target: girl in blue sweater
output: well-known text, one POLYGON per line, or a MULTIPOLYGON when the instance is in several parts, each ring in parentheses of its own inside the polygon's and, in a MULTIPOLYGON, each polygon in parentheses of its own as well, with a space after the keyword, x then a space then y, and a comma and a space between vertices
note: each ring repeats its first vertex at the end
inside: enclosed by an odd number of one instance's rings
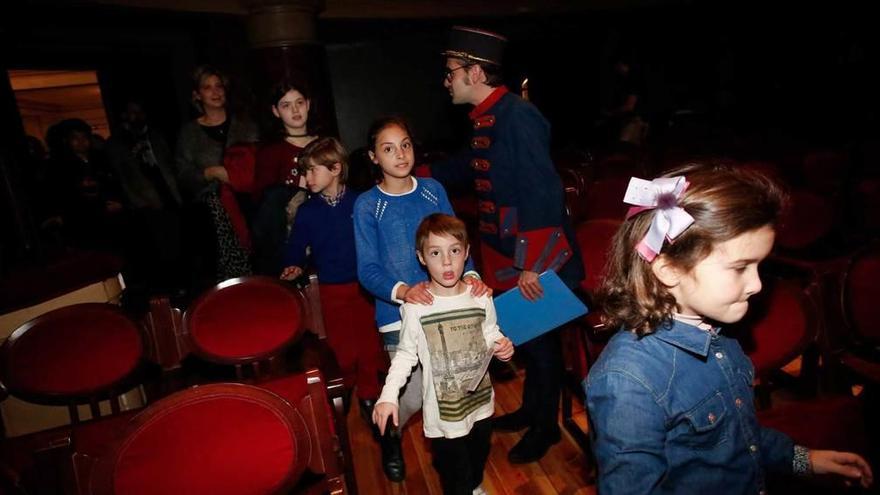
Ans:
MULTIPOLYGON (((444 188, 435 180, 428 178, 415 178, 412 174, 414 159, 413 143, 408 126, 401 118, 387 117, 373 122, 368 134, 369 158, 382 170, 382 178, 378 184, 358 197, 354 206, 354 220, 358 277, 361 283, 376 299, 375 317, 386 350, 392 358, 398 342, 401 325, 399 306, 405 302, 430 305, 434 301, 428 289, 428 276, 416 257, 415 236, 417 228, 423 218, 433 213, 454 214, 444 188)), ((400 398, 399 424, 403 425, 421 406, 421 373, 413 373, 400 398)), ((386 476, 393 481, 402 481, 405 477, 402 453, 399 448, 399 430, 390 433, 397 440, 391 449, 383 449, 383 465, 386 476)), ((486 293, 488 289, 479 279, 473 269, 472 261, 468 260, 463 281, 473 285, 472 292, 476 297, 486 293)))

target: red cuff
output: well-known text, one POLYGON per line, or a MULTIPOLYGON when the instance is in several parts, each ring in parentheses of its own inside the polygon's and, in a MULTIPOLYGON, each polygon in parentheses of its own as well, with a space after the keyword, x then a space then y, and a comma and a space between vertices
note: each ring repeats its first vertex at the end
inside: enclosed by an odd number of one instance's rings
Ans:
POLYGON ((548 270, 558 271, 572 255, 571 247, 561 227, 549 227, 540 229, 520 232, 517 236, 514 257, 514 266, 520 269, 541 273, 548 270))
POLYGON ((430 177, 432 176, 430 168, 428 164, 424 164, 414 167, 413 172, 412 172, 414 176, 419 177, 430 177))

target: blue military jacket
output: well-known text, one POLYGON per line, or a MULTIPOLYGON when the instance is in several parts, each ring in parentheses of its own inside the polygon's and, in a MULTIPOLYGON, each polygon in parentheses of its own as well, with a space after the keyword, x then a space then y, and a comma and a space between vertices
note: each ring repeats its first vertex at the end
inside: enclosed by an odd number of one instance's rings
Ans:
POLYGON ((759 494, 765 490, 765 470, 791 473, 794 450, 793 441, 783 433, 759 426, 754 406, 752 386, 754 368, 737 341, 678 321, 673 322, 642 338, 631 332, 621 331, 612 337, 584 382, 591 421, 591 432, 599 473, 599 492, 605 494, 630 493, 759 494))
POLYGON ((565 210, 562 184, 549 155, 550 125, 533 105, 499 87, 469 114, 474 128, 467 152, 449 161, 431 166, 431 175, 446 184, 472 181, 477 195, 484 279, 491 287, 505 289, 515 285, 520 269, 539 273, 549 270, 557 271, 568 286, 573 286, 584 277, 582 262, 565 210))

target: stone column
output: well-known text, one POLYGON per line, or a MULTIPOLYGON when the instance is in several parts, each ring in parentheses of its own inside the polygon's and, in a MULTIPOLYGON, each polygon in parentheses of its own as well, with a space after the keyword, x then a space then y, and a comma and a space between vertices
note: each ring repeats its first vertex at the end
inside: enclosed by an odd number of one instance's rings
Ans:
MULTIPOLYGON (((247 30, 252 53, 252 66, 256 91, 261 103, 268 103, 271 86, 284 77, 307 86, 310 92, 314 115, 319 122, 321 135, 338 135, 332 92, 324 47, 317 38, 317 17, 324 7, 324 0, 242 0, 249 12, 247 30)), ((312 131, 316 122, 310 122, 312 131)))

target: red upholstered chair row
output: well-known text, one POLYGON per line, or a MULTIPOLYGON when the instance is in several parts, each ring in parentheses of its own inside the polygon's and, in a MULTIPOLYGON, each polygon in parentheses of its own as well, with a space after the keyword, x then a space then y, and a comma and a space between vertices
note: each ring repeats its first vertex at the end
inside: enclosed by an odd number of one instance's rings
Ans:
MULTIPOLYGON (((188 354, 192 354, 207 362, 235 366, 237 379, 267 387, 279 380, 283 383, 286 376, 294 370, 320 369, 326 378, 326 384, 336 418, 335 427, 339 432, 339 448, 345 463, 350 492, 355 490, 349 443, 345 426, 343 399, 345 391, 336 361, 324 338, 324 330, 317 276, 312 275, 308 285, 300 289, 274 278, 257 276, 230 279, 207 291, 194 301, 182 316, 164 300, 153 300, 149 326, 158 345, 155 350, 160 362, 173 365, 188 354), (246 379, 244 370, 250 367, 253 375, 246 379)), ((184 371, 184 384, 194 381, 184 371)))
MULTIPOLYGON (((742 346, 753 362, 758 380, 759 418, 762 424, 785 432, 801 444, 816 448, 832 448, 865 452, 864 420, 860 400, 848 393, 803 394, 795 399, 770 403, 768 386, 774 378, 774 373, 798 356, 802 356, 799 380, 815 380, 816 353, 804 352, 815 347, 821 321, 812 285, 805 288, 796 281, 764 277, 764 286, 761 293, 751 298, 749 312, 743 320, 733 328, 742 346)), ((815 387, 800 387, 800 390, 815 390, 815 387)))
POLYGON ((587 299, 590 311, 588 315, 562 330, 563 348, 563 358, 568 384, 562 391, 562 412, 563 424, 577 441, 587 456, 591 456, 587 435, 573 419, 572 401, 575 396, 583 401, 581 383, 589 371, 590 367, 602 350, 602 341, 595 327, 600 326, 601 310, 592 299, 593 294, 601 285, 608 253, 613 238, 621 223, 621 219, 594 219, 582 222, 575 227, 575 234, 581 253, 586 277, 581 284, 581 291, 587 299))

